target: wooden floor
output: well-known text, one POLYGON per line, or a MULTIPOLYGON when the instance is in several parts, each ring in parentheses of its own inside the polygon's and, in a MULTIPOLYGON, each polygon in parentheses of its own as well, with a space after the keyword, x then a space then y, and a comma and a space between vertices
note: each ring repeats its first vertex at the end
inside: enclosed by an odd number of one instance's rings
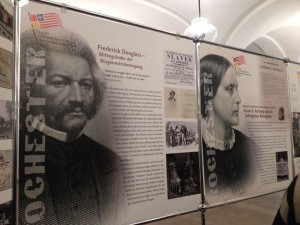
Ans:
POLYGON ((143 223, 149 225, 201 225, 199 224, 206 225, 271 225, 281 202, 284 192, 283 191, 274 193, 267 195, 246 200, 238 202, 216 207, 207 209, 205 213, 205 217, 204 222, 206 223, 201 224, 201 216, 200 212, 193 212, 152 222, 143 223))

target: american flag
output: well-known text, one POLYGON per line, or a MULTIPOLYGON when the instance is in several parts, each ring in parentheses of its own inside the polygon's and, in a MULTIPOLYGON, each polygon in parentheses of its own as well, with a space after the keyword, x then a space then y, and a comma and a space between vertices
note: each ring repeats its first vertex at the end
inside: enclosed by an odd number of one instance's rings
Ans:
POLYGON ((242 55, 236 57, 234 57, 233 60, 235 66, 242 65, 242 64, 246 64, 246 61, 244 56, 242 55))
POLYGON ((55 13, 48 13, 44 14, 40 14, 30 15, 29 16, 33 29, 47 28, 54 27, 58 27, 63 28, 63 26, 59 15, 55 13))

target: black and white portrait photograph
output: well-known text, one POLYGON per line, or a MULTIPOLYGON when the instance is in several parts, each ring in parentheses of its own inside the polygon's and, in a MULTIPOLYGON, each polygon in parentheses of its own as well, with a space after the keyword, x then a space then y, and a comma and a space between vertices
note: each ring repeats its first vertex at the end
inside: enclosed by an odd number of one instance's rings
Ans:
POLYGON ((167 177, 168 195, 168 199, 170 199, 187 196, 201 193, 200 192, 200 188, 199 167, 199 152, 186 152, 184 153, 174 153, 166 155, 167 169, 167 177))
POLYGON ((184 148, 189 147, 193 147, 198 144, 198 132, 197 123, 194 121, 167 121, 165 129, 166 129, 165 134, 166 132, 166 146, 169 148, 177 148, 179 147, 184 148))
POLYGON ((25 211, 29 205, 38 200, 44 203, 45 216, 34 218, 46 224, 117 224, 119 204, 122 200, 120 177, 119 156, 112 150, 85 134, 85 126, 102 108, 106 85, 104 81, 93 51, 86 40, 72 31, 66 29, 51 33, 51 29, 44 33, 36 36, 36 31, 31 29, 21 34, 21 97, 20 118, 21 124, 19 133, 20 139, 20 208, 20 224, 27 224, 31 219, 25 211), (45 184, 42 191, 40 190, 34 195, 26 195, 26 182, 32 179, 39 179, 45 184), (42 166, 35 166, 35 163, 28 160, 29 155, 37 157, 41 162, 42 166), (51 38, 51 44, 47 41, 51 38))
POLYGON ((229 60, 221 55, 210 54, 201 58, 200 63, 201 98, 202 132, 202 137, 205 179, 205 184, 206 192, 211 195, 226 194, 238 194, 242 193, 245 187, 251 182, 251 178, 253 167, 253 157, 251 147, 251 139, 234 127, 239 125, 239 116, 241 108, 241 104, 242 100, 239 94, 237 76, 235 68, 229 60))
POLYGON ((170 87, 164 87, 164 103, 165 117, 168 118, 191 118, 196 119, 197 111, 197 104, 196 92, 195 90, 178 88, 170 87))
POLYGON ((174 90, 171 90, 169 94, 169 96, 168 100, 171 101, 176 102, 175 94, 176 96, 176 94, 174 90))
POLYGON ((288 155, 287 151, 279 151, 281 152, 276 152, 276 165, 277 177, 277 181, 284 181, 289 179, 288 161, 288 155))
POLYGON ((278 109, 278 119, 281 120, 285 120, 285 114, 284 107, 283 106, 279 106, 278 109))
POLYGON ((181 92, 178 90, 174 88, 165 88, 164 95, 165 103, 165 107, 166 115, 170 115, 171 118, 173 116, 171 115, 176 115, 180 114, 181 98, 180 99, 181 92))

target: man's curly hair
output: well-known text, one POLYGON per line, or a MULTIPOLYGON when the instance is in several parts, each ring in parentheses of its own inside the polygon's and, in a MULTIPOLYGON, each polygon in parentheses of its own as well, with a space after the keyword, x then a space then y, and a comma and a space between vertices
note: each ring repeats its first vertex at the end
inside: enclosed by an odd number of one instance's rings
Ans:
MULTIPOLYGON (((77 34, 71 31, 64 30, 58 31, 47 31, 45 34, 41 33, 36 33, 32 30, 28 30, 21 34, 20 54, 20 123, 24 123, 25 118, 26 114, 26 104, 28 103, 29 97, 35 97, 36 82, 37 78, 33 78, 33 82, 29 83, 26 83, 26 71, 28 50, 32 50, 35 52, 41 51, 45 51, 46 55, 50 51, 55 51, 74 56, 78 56, 84 58, 88 62, 92 75, 94 87, 94 94, 95 98, 89 118, 90 119, 95 115, 100 107, 104 97, 104 92, 106 85, 100 69, 97 63, 95 55, 90 47, 86 41, 81 37, 77 34)), ((48 65, 45 65, 46 70, 48 65)))

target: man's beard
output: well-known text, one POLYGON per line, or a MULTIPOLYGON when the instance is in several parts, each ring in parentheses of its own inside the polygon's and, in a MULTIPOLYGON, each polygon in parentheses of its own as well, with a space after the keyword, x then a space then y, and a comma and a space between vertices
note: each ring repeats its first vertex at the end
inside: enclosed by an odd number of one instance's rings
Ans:
POLYGON ((96 111, 94 104, 93 106, 93 103, 88 106, 86 103, 73 103, 66 106, 63 105, 59 107, 55 117, 59 118, 63 118, 66 114, 79 111, 87 116, 87 119, 91 119, 95 114, 95 110, 96 111))
MULTIPOLYGON (((60 106, 57 110, 53 115, 48 115, 48 118, 46 118, 46 125, 48 125, 53 128, 63 132, 77 132, 78 130, 82 130, 86 124, 87 120, 91 119, 95 114, 93 109, 94 109, 93 105, 87 106, 87 104, 82 103, 78 103, 74 104, 75 103, 64 106, 60 106), (74 115, 71 114, 74 113, 74 115), (75 114, 78 113, 78 115, 75 114)), ((50 112, 46 112, 47 115, 50 112)))

